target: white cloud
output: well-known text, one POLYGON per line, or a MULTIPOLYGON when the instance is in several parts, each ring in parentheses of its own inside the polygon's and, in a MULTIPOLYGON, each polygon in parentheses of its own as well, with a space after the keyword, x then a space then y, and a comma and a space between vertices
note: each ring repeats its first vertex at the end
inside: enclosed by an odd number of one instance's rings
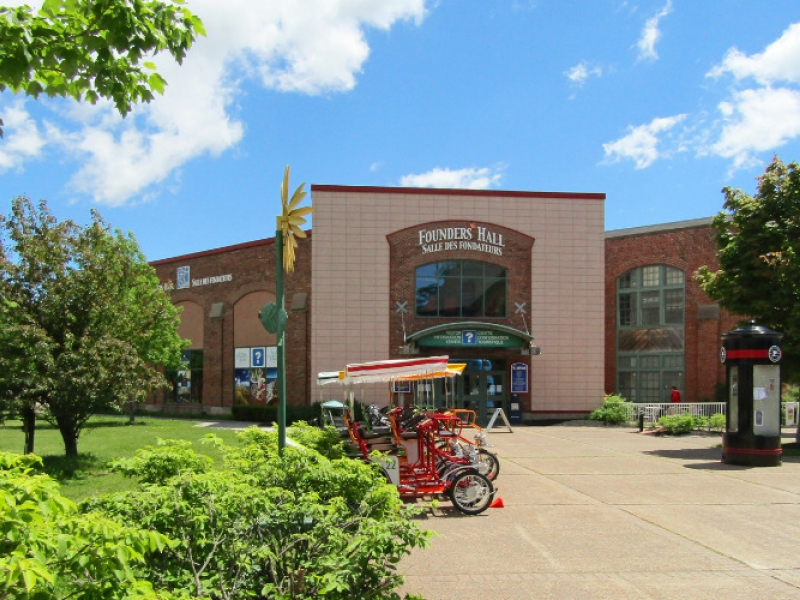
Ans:
POLYGON ((411 174, 401 177, 400 185, 406 187, 446 188, 465 189, 488 189, 499 184, 502 178, 499 168, 492 169, 488 168, 468 168, 455 170, 437 167, 425 173, 419 174, 411 174))
POLYGON ((667 132, 686 118, 685 114, 675 115, 675 116, 653 119, 649 124, 637 126, 629 126, 629 134, 617 140, 603 145, 606 162, 618 162, 623 159, 630 159, 634 161, 637 169, 642 169, 651 165, 660 155, 658 147, 660 142, 658 134, 667 132))
POLYGON ((672 12, 672 0, 667 0, 666 4, 657 14, 646 21, 637 44, 639 52, 638 56, 639 60, 656 60, 658 57, 655 47, 661 36, 661 32, 659 28, 660 20, 672 12))
POLYGON ((598 66, 592 66, 584 61, 570 68, 565 74, 572 82, 578 85, 583 85, 590 76, 595 76, 599 77, 602 76, 603 72, 602 68, 598 66))
POLYGON ((370 52, 364 35, 366 28, 388 29, 398 21, 411 20, 419 24, 426 15, 425 0, 321 0, 254 2, 250 0, 193 0, 189 7, 203 19, 208 36, 197 41, 181 67, 159 56, 159 70, 169 83, 165 94, 148 105, 137 106, 125 120, 117 118, 107 103, 92 107, 85 105, 60 116, 73 118, 72 124, 60 119, 59 129, 49 128, 50 140, 83 164, 70 183, 77 191, 92 194, 97 202, 117 206, 153 191, 153 185, 165 180, 187 161, 204 154, 218 155, 238 143, 245 133, 245 126, 232 114, 242 78, 254 78, 265 87, 281 91, 314 94, 352 90, 370 52))
POLYGON ((708 152, 733 160, 735 169, 753 163, 753 153, 774 150, 793 138, 800 136, 800 91, 782 88, 774 89, 765 86, 764 88, 744 90, 734 93, 731 101, 721 103, 718 108, 723 116, 724 120, 718 140, 708 148, 708 152))
POLYGON ((11 104, 3 106, 0 113, 2 113, 4 137, 0 145, 0 172, 10 169, 20 167, 26 159, 30 159, 39 155, 45 143, 35 122, 24 108, 24 101, 17 101, 11 104))
POLYGON ((710 154, 733 160, 733 168, 737 169, 759 163, 755 154, 774 150, 800 135, 800 92, 797 88, 800 78, 800 23, 795 23, 785 30, 777 40, 767 46, 763 52, 748 56, 735 48, 729 50, 720 64, 711 69, 706 76, 717 79, 729 73, 741 89, 733 89, 726 100, 717 104, 721 118, 716 124, 712 140, 699 149, 700 154, 710 154), (752 80, 756 85, 745 86, 746 80, 752 80))
POLYGON ((735 48, 731 48, 726 54, 721 64, 716 66, 708 72, 707 77, 717 78, 729 72, 735 79, 739 80, 751 77, 762 84, 767 85, 782 81, 800 84, 800 23, 795 23, 783 32, 780 38, 768 46, 762 53, 748 56, 735 48))
MULTIPOLYGON (((699 114, 691 117, 692 126, 683 128, 680 136, 662 135, 684 119, 686 115, 653 120, 649 125, 630 126, 628 135, 603 145, 606 163, 629 159, 634 161, 637 169, 645 168, 666 154, 685 151, 694 151, 700 156, 716 156, 730 160, 732 171, 762 163, 758 154, 771 152, 800 136, 800 63, 800 22, 787 28, 778 39, 767 46, 763 52, 748 56, 733 47, 728 51, 721 62, 707 73, 707 77, 717 79, 730 74, 734 85, 717 105, 718 119, 709 122, 707 115, 699 114)), ((663 12, 671 8, 668 2, 663 12)))

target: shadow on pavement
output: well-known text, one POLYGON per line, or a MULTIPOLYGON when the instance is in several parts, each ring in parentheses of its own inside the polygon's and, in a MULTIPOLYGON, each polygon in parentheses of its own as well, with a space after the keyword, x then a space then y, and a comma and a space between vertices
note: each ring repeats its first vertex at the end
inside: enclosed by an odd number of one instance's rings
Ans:
POLYGON ((711 460, 715 459, 719 460, 721 457, 721 449, 717 448, 692 448, 688 449, 664 449, 645 451, 643 453, 649 455, 682 460, 701 460, 706 459, 711 460))

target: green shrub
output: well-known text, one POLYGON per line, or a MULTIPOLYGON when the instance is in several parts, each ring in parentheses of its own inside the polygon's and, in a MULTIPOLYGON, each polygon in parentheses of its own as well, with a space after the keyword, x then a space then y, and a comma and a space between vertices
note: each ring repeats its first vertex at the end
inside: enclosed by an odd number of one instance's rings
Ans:
POLYGON ((129 477, 138 477, 142 483, 163 483, 184 472, 204 473, 210 470, 214 462, 209 456, 196 454, 191 448, 191 442, 184 440, 165 440, 159 439, 156 446, 147 446, 137 451, 137 455, 131 459, 109 462, 109 467, 129 477))
MULTIPOLYGON (((395 590, 403 578, 396 573, 396 565, 411 548, 425 546, 430 533, 421 529, 412 518, 420 510, 402 503, 395 486, 387 484, 376 465, 348 459, 329 460, 310 447, 329 448, 332 444, 331 432, 297 423, 295 434, 303 439, 308 448, 286 447, 279 457, 277 433, 252 427, 240 433, 239 447, 221 447, 225 455, 225 468, 204 473, 181 468, 178 475, 156 484, 142 484, 137 490, 87 501, 81 508, 103 512, 114 520, 159 533, 182 543, 163 548, 140 572, 160 592, 189 594, 193 597, 238 599, 267 598, 278 600, 322 598, 333 600, 368 598, 376 600, 400 600, 395 590)), ((118 461, 119 466, 146 476, 172 461, 158 457, 176 446, 164 445, 141 452, 138 458, 118 461)))
POLYGON ((726 416, 720 413, 716 413, 709 418, 709 429, 716 431, 724 431, 726 427, 726 416))
POLYGON ((335 427, 329 426, 322 429, 310 425, 304 421, 296 421, 287 431, 287 435, 291 440, 311 449, 315 450, 324 456, 329 459, 338 459, 343 457, 347 454, 345 444, 345 440, 335 427))
POLYGON ((724 414, 716 413, 710 417, 703 416, 697 417, 693 417, 688 411, 678 415, 666 415, 659 418, 658 424, 671 434, 684 434, 696 430, 701 429, 709 431, 724 431, 726 424, 726 418, 724 414))
POLYGON ((672 434, 682 434, 691 432, 695 427, 696 421, 689 412, 678 415, 668 415, 660 417, 658 423, 662 427, 668 432, 672 434))
POLYGON ((589 419, 603 422, 607 424, 621 424, 627 422, 629 413, 628 408, 629 404, 625 399, 618 395, 611 395, 605 397, 603 406, 595 410, 590 414, 589 419))
POLYGON ((0 520, 2 527, 0 542, 0 598, 23 600, 70 598, 77 600, 90 600, 96 598, 130 598, 167 600, 174 597, 167 591, 156 596, 151 584, 140 576, 140 566, 156 554, 178 545, 159 533, 111 518, 96 511, 79 511, 78 507, 60 493, 60 487, 56 481, 36 471, 42 465, 40 457, 32 455, 24 456, 0 452, 0 520))
MULTIPOLYGON (((271 424, 277 422, 277 405, 248 404, 246 405, 234 405, 231 409, 232 417, 236 420, 258 423, 271 424)), ((315 403, 310 406, 292 406, 290 405, 286 407, 286 423, 290 424, 297 421, 301 421, 310 422, 320 417, 320 408, 319 403, 315 403)))
POLYGON ((251 404, 246 404, 242 405, 236 405, 232 406, 231 411, 232 417, 236 420, 250 422, 271 424, 277 421, 277 406, 273 405, 251 404))

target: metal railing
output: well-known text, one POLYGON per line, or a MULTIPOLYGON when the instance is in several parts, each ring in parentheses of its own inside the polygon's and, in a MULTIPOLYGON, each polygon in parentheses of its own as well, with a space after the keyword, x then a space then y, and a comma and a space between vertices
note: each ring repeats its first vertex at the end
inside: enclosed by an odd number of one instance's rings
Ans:
MULTIPOLYGON (((686 403, 625 403, 628 421, 638 421, 640 413, 644 415, 644 422, 648 424, 656 424, 661 416, 678 415, 689 413, 695 418, 704 417, 710 417, 715 414, 726 415, 726 403, 720 402, 686 403)), ((800 402, 782 402, 781 421, 781 426, 796 426, 800 417, 800 402)))
POLYGON ((704 417, 709 417, 715 414, 725 414, 726 403, 715 402, 695 403, 685 403, 631 403, 626 407, 629 421, 637 421, 640 415, 643 414, 645 423, 656 424, 661 416, 678 415, 689 413, 695 418, 704 417))

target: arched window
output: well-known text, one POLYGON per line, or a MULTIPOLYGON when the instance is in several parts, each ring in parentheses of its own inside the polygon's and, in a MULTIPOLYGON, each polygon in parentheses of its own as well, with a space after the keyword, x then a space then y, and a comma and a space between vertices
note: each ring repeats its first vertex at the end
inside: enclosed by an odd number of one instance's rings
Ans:
POLYGON ((453 260, 422 265, 416 269, 416 315, 422 317, 506 317, 506 269, 490 263, 465 260, 453 260))
POLYGON ((617 279, 617 390, 620 395, 634 402, 668 402, 672 385, 683 392, 684 357, 685 274, 678 269, 664 265, 652 265, 630 270, 617 279))

